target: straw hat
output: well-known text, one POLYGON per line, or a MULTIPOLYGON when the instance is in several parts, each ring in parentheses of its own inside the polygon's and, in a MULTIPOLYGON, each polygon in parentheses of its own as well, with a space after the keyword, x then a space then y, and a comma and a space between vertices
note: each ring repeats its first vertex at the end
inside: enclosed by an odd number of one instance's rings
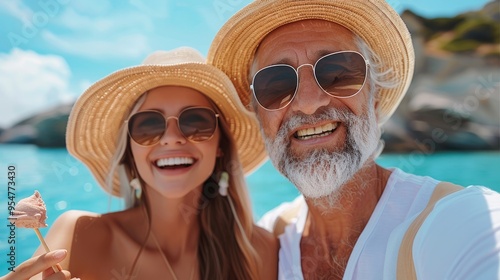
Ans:
POLYGON ((380 94, 379 123, 383 124, 394 112, 409 87, 413 75, 414 63, 414 53, 410 35, 405 24, 397 13, 384 0, 257 0, 248 5, 231 17, 218 33, 215 38, 208 53, 208 62, 214 65, 226 73, 233 82, 244 105, 248 105, 251 95, 249 84, 249 70, 253 62, 253 58, 257 48, 266 35, 277 28, 292 22, 309 19, 320 19, 336 23, 345 27, 364 40, 374 51, 379 57, 382 63, 382 71, 391 69, 400 83, 394 88, 381 90, 380 94))
MULTIPOLYGON (((120 70, 95 83, 83 93, 74 105, 69 118, 67 130, 66 141, 68 151, 86 165, 103 188, 107 190, 106 181, 110 171, 111 159, 115 151, 120 128, 128 116, 131 109, 141 95, 147 91, 157 87, 171 85, 188 87, 196 90, 204 94, 214 102, 229 125, 230 131, 233 135, 244 172, 248 173, 260 166, 266 158, 265 150, 256 119, 253 114, 243 107, 230 80, 223 72, 211 65, 207 65, 204 58, 195 50, 190 48, 181 48, 170 51, 159 51, 148 56, 142 65, 120 70)), ((112 195, 120 196, 118 175, 114 174, 112 195)))

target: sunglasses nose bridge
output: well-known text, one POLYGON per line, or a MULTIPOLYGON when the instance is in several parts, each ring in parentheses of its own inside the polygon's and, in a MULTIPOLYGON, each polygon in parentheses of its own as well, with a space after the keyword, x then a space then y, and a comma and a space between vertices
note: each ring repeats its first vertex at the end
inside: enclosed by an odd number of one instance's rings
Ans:
POLYGON ((314 113, 318 107, 325 106, 329 103, 329 97, 320 86, 316 77, 315 69, 315 65, 311 64, 303 64, 298 67, 296 71, 297 75, 297 86, 294 100, 291 104, 293 110, 302 111, 303 113, 310 114, 314 113), (312 71, 305 73, 300 74, 299 69, 305 66, 310 66, 312 71), (309 102, 312 100, 316 100, 318 102, 309 102), (301 80, 300 75, 302 78, 301 80))
POLYGON ((306 66, 310 66, 313 70, 313 74, 314 72, 314 65, 310 64, 303 64, 299 66, 296 68, 296 72, 298 76, 299 72, 299 71, 302 67, 306 66))
POLYGON ((165 121, 168 125, 168 121, 171 119, 175 119, 178 123, 179 118, 176 116, 168 116, 170 117, 165 117, 165 121))
MULTIPOLYGON (((310 64, 302 64, 296 68, 297 82, 297 88, 296 90, 298 91, 300 87, 301 81, 300 77, 301 75, 299 70, 303 67, 305 66, 309 66, 313 69, 312 70, 311 74, 315 81, 316 81, 314 65, 310 64)), ((302 75, 304 75, 303 73, 302 75)))
POLYGON ((164 131, 162 136, 160 139, 161 144, 167 143, 173 140, 179 142, 185 142, 186 139, 181 130, 179 124, 179 118, 176 116, 172 116, 168 117, 165 117, 165 131, 164 131), (175 125, 169 125, 169 120, 173 119, 175 123, 175 125))
MULTIPOLYGON (((321 91, 324 91, 317 79, 315 69, 315 65, 311 64, 303 64, 299 66, 298 66, 296 70, 297 78, 297 85, 296 94, 297 94, 301 87, 301 82, 302 84, 300 77, 301 76, 299 71, 302 67, 306 66, 310 66, 312 70, 312 72, 310 72, 309 80, 307 81, 314 81, 314 83, 308 82, 307 84, 308 90, 311 90, 312 88, 311 84, 313 84, 317 86, 321 91)), ((305 74, 302 74, 303 78, 305 74)), ((307 79, 303 79, 301 80, 305 80, 307 79)))

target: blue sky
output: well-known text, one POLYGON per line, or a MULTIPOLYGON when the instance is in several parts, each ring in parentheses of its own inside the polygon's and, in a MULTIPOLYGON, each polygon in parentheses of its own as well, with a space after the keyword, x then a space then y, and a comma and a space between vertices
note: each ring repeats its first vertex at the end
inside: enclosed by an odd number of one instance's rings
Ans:
MULTIPOLYGON (((118 1, 96 0, 0 0, 0 99, 0 127, 6 127, 34 113, 46 110, 58 104, 74 101, 86 88, 99 79, 119 69, 139 64, 150 52, 160 49, 167 50, 186 45, 198 49, 202 54, 206 54, 212 39, 218 30, 228 18, 251 1, 245 0, 222 0, 144 1, 138 0, 118 1)), ((389 0, 388 2, 400 12, 409 7, 417 13, 428 17, 451 16, 465 11, 479 9, 489 0, 389 0)))

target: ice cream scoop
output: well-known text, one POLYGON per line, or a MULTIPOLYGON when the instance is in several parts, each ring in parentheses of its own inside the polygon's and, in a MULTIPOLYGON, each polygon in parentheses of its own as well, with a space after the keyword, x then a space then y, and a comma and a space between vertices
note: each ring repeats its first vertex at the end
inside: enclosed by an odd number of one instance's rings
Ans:
POLYGON ((47 217, 45 204, 39 192, 35 191, 33 195, 26 198, 22 199, 16 204, 15 209, 11 214, 9 220, 13 222, 17 227, 28 228, 34 228, 47 227, 46 221, 47 217))
MULTIPOLYGON (((46 221, 47 217, 46 212, 46 207, 44 202, 39 192, 35 190, 34 194, 26 198, 22 199, 16 204, 15 209, 8 218, 16 227, 25 228, 32 228, 36 233, 38 238, 43 246, 48 253, 50 250, 42 236, 38 228, 43 227, 47 227, 46 221)), ((55 272, 61 271, 59 264, 52 267, 55 272)))

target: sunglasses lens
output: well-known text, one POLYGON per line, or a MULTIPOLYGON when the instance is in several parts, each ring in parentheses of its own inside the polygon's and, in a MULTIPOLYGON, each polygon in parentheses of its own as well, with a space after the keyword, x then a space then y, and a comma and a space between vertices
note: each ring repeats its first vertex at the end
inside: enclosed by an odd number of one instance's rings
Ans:
POLYGON ((165 131, 166 125, 165 120, 162 114, 158 112, 152 112, 149 111, 145 112, 141 112, 137 113, 130 118, 128 124, 128 128, 130 137, 138 144, 147 146, 152 145, 158 142, 162 136, 165 131))
POLYGON ((196 142, 205 141, 211 138, 215 131, 217 127, 217 120, 215 112, 207 108, 191 108, 193 109, 188 109, 182 112, 179 117, 179 127, 184 136, 189 140, 196 142))
POLYGON ((288 105, 291 101, 296 91, 297 83, 297 76, 295 70, 289 66, 283 65, 275 65, 263 69, 255 74, 253 82, 253 88, 255 97, 259 104, 265 108, 273 110, 282 108, 288 105))
POLYGON ((366 77, 366 63, 364 59, 360 54, 353 52, 345 52, 328 55, 322 58, 317 62, 315 68, 316 78, 319 84, 326 92, 332 95, 342 97, 348 97, 353 95, 360 91, 364 84, 366 77))

